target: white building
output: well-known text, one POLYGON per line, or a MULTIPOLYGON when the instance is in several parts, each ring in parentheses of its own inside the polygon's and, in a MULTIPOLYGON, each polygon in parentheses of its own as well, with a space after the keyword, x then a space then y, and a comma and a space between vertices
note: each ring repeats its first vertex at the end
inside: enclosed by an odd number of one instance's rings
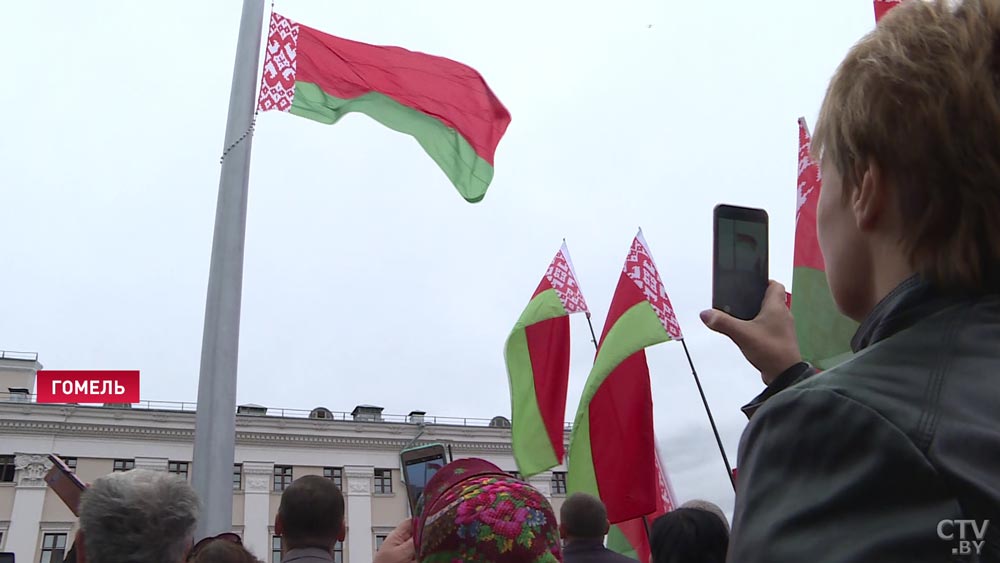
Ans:
MULTIPOLYGON (((273 535, 273 525, 282 489, 302 475, 323 475, 335 481, 345 493, 347 538, 337 549, 338 562, 369 563, 381 541, 408 513, 398 454, 407 445, 440 442, 450 447, 454 457, 482 457, 511 472, 516 468, 511 452, 509 422, 505 419, 448 419, 431 417, 417 411, 405 416, 384 415, 381 408, 362 405, 350 413, 333 412, 322 407, 304 411, 245 405, 238 408, 236 420, 236 452, 232 482, 234 493, 233 530, 241 535, 246 546, 263 561, 274 561, 281 540, 273 535)), ((149 402, 128 406, 88 406, 40 404, 34 402, 35 371, 41 368, 35 354, 0 353, 0 552, 14 552, 19 563, 60 563, 76 532, 77 520, 42 479, 51 464, 46 456, 52 452, 66 459, 85 483, 111 472, 139 468, 167 471, 191 478, 196 404, 149 402)), ((550 498, 557 513, 565 492, 565 467, 533 477, 529 482, 550 498)))

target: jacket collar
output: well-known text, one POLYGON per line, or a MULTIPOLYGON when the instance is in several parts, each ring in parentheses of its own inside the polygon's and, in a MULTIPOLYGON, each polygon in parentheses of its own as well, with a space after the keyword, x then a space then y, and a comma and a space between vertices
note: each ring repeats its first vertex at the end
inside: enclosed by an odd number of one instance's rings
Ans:
POLYGON ((931 315, 954 303, 956 299, 939 291, 931 284, 915 274, 905 280, 878 303, 862 323, 851 341, 852 350, 856 353, 909 327, 922 319, 931 315))

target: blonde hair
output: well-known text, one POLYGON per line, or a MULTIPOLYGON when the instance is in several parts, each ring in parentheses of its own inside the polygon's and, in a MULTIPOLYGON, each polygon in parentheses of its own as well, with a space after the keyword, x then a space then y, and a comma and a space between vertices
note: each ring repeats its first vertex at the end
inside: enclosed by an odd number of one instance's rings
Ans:
POLYGON ((843 178, 846 196, 859 186, 866 165, 873 160, 896 188, 896 201, 905 227, 901 242, 916 272, 944 288, 980 291, 996 283, 1000 265, 1000 41, 1000 0, 907 0, 887 14, 873 31, 852 48, 832 78, 820 112, 812 147, 816 159, 829 159, 843 178))

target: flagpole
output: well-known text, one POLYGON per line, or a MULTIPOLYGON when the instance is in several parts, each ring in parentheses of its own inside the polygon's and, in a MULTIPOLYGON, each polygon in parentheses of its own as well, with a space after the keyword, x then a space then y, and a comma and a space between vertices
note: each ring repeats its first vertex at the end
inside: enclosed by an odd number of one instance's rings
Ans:
POLYGON ((592 338, 592 341, 595 347, 595 350, 598 350, 598 343, 594 329, 591 319, 591 315, 589 311, 586 312, 586 317, 592 338))
POLYGON ((685 340, 681 337, 680 341, 682 344, 692 373, 696 383, 713 431, 722 457, 727 471, 727 475, 735 492, 736 486, 735 479, 732 473, 732 469, 727 456, 719 433, 705 395, 698 375, 694 365, 685 340))
POLYGON ((235 452, 235 420, 239 331, 251 144, 265 0, 244 0, 237 42, 221 170, 209 275, 200 370, 192 474, 192 484, 202 502, 202 514, 196 529, 197 539, 232 530, 233 493, 231 483, 235 452))

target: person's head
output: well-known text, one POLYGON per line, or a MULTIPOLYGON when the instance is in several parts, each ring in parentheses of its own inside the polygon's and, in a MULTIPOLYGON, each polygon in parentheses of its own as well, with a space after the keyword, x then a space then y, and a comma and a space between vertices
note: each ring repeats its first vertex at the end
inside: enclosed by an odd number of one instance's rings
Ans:
POLYGON ((717 505, 708 501, 697 499, 686 502, 680 506, 683 508, 689 508, 707 511, 717 516, 724 524, 727 534, 730 529, 730 525, 726 516, 722 509, 717 505))
POLYGON ((607 534, 610 527, 605 506, 601 500, 591 495, 583 493, 574 493, 566 499, 560 509, 560 534, 562 538, 570 541, 578 539, 602 539, 607 534))
POLYGON ((915 272, 945 291, 980 292, 995 287, 1000 275, 1000 100, 1000 0, 910 0, 893 9, 850 51, 833 76, 821 108, 811 150, 820 163, 823 182, 817 213, 819 242, 826 264, 828 281, 837 304, 844 314, 859 321, 899 279, 915 272))
POLYGON ((438 471, 427 484, 424 499, 414 525, 414 544, 418 561, 426 563, 444 561, 483 561, 493 563, 555 563, 561 560, 558 526, 551 506, 543 495, 526 483, 512 477, 494 465, 479 459, 463 459, 450 463, 438 471))
POLYGON ((282 537, 282 549, 318 548, 332 550, 335 544, 345 538, 346 530, 344 523, 344 498, 338 487, 329 479, 313 475, 298 478, 283 492, 275 522, 275 533, 282 537))
POLYGON ((718 516, 706 510, 694 508, 678 508, 660 517, 654 522, 651 530, 650 545, 652 556, 651 563, 725 563, 729 537, 727 527, 718 516))
POLYGON ((83 561, 97 563, 131 563, 137 561, 152 563, 181 563, 191 545, 194 529, 199 513, 199 503, 195 492, 186 481, 170 473, 137 469, 125 472, 116 472, 98 479, 82 494, 80 506, 80 535, 84 549, 77 553, 83 561))
POLYGON ((262 563, 241 544, 243 543, 225 537, 208 539, 203 545, 196 545, 189 558, 189 563, 262 563))

